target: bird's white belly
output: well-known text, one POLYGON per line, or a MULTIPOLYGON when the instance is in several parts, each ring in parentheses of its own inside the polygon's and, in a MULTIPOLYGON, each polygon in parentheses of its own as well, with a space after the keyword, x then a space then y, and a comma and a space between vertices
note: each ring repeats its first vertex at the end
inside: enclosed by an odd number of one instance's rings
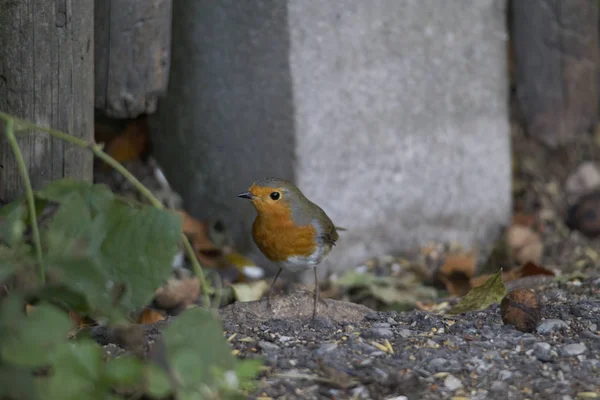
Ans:
POLYGON ((312 254, 308 256, 294 256, 290 257, 286 260, 278 263, 280 267, 289 271, 296 272, 314 268, 325 259, 331 250, 331 247, 325 246, 318 246, 316 250, 312 254))

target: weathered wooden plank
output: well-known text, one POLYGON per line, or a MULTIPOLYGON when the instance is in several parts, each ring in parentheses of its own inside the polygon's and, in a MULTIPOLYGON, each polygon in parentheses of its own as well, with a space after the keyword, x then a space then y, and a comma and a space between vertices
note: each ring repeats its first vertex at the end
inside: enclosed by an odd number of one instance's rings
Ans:
MULTIPOLYGON (((54 128, 88 140, 93 139, 93 4, 87 1, 73 0, 54 1, 30 0, 0 1, 0 110, 45 126, 54 128)), ((68 177, 91 180, 93 172, 93 162, 91 154, 52 138, 44 133, 20 135, 19 142, 35 188, 39 188, 53 180, 68 177)), ((20 195, 24 188, 11 151, 3 135, 0 141, 0 198, 10 200, 20 195)))
POLYGON ((512 0, 511 4, 512 10, 512 29, 515 59, 517 94, 528 132, 547 145, 553 147, 568 143, 578 135, 588 130, 596 121, 598 113, 598 59, 599 47, 598 0, 512 0))
POLYGON ((171 0, 95 0, 95 24, 96 28, 95 45, 96 53, 95 106, 108 116, 116 118, 134 118, 144 113, 149 114, 156 110, 158 96, 165 93, 168 81, 171 38, 171 14, 172 4, 171 0))

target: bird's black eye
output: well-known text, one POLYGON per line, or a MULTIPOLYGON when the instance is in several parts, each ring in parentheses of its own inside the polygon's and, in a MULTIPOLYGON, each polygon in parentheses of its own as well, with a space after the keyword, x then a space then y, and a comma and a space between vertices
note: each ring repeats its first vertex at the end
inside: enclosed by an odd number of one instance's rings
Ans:
POLYGON ((270 198, 275 201, 279 199, 280 197, 280 193, 278 192, 273 192, 270 194, 270 198))

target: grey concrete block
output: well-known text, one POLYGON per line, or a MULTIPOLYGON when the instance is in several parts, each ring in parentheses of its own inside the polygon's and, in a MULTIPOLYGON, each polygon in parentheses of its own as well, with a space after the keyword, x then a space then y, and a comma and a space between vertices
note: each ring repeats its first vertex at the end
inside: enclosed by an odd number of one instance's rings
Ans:
POLYGON ((241 247, 251 248, 250 229, 255 213, 250 204, 234 196, 255 181, 269 175, 295 180, 304 193, 326 211, 337 225, 347 228, 321 271, 345 268, 382 253, 393 253, 425 244, 428 240, 456 240, 468 245, 484 246, 494 239, 501 225, 508 223, 511 209, 507 66, 506 55, 505 0, 390 0, 326 2, 307 0, 237 2, 233 0, 179 0, 174 3, 173 55, 168 96, 159 103, 158 117, 151 123, 158 157, 174 187, 183 195, 187 210, 200 217, 222 216, 230 225, 241 247))

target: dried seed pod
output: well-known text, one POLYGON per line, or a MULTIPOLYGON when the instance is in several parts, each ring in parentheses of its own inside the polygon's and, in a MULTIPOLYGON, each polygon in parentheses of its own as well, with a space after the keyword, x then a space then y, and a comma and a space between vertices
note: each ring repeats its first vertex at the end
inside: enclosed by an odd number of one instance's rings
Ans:
POLYGON ((512 325, 521 332, 531 332, 535 329, 541 318, 541 312, 537 296, 533 290, 521 288, 513 290, 504 297, 501 302, 501 316, 504 323, 512 325))

